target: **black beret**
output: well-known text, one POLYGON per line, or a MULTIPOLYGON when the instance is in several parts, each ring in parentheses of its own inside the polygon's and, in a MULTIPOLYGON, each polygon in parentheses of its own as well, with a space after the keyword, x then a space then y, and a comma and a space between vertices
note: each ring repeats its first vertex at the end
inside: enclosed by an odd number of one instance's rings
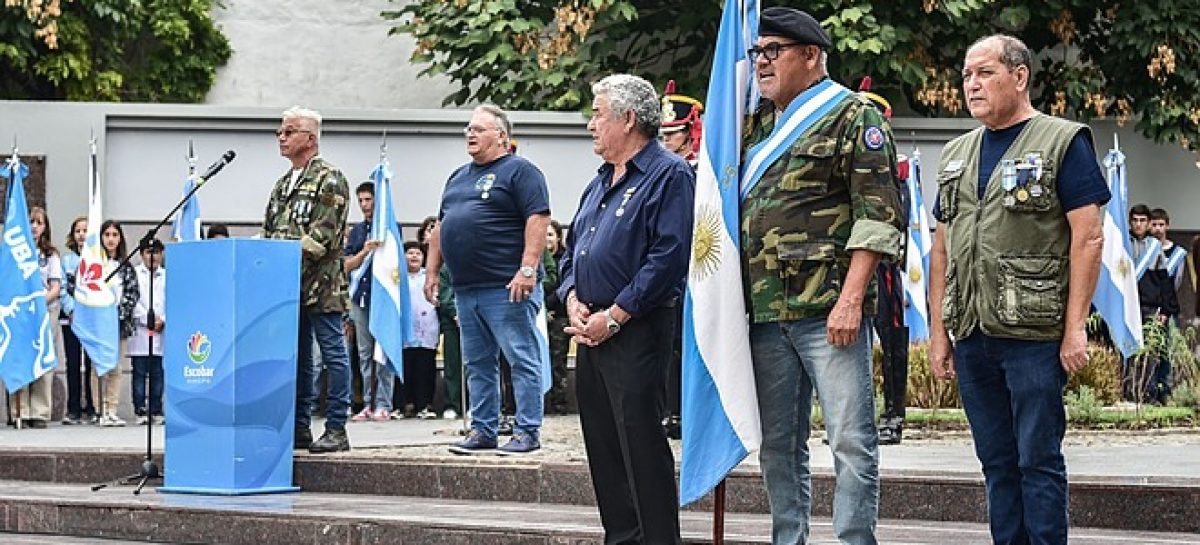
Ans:
POLYGON ((759 30, 759 36, 778 36, 790 38, 801 44, 817 45, 824 49, 832 44, 829 36, 812 16, 805 12, 794 8, 776 6, 762 10, 760 17, 759 30))

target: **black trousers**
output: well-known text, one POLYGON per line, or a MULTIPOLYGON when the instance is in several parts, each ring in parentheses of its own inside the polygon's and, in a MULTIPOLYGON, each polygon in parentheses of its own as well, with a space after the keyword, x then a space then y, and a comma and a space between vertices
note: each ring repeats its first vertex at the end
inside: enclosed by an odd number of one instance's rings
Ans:
MULTIPOLYGON (((431 407, 435 396, 437 374, 436 367, 436 350, 425 348, 404 348, 403 352, 404 362, 403 361, 404 373, 403 390, 406 403, 411 403, 417 412, 431 407)), ((396 406, 402 409, 404 404, 396 406)))
POLYGON ((662 342, 673 334, 676 308, 662 307, 625 323, 620 332, 597 347, 578 346, 576 391, 589 466, 607 544, 679 544, 680 540, 674 462, 661 422, 664 413, 666 369, 671 356, 672 343, 662 342))
POLYGON ((64 349, 66 360, 67 388, 68 392, 67 411, 68 415, 78 417, 85 415, 92 415, 96 413, 93 401, 92 382, 90 378, 92 371, 91 361, 82 349, 81 344, 69 325, 63 324, 62 328, 64 349))
POLYGON ((667 401, 667 415, 677 417, 681 416, 681 392, 682 336, 682 318, 683 304, 678 304, 675 308, 675 327, 673 332, 672 351, 671 358, 668 368, 666 397, 667 401))
POLYGON ((906 397, 908 370, 909 329, 905 327, 877 324, 876 330, 879 336, 883 355, 882 360, 882 385, 884 405, 883 419, 898 418, 903 419, 906 415, 906 397))

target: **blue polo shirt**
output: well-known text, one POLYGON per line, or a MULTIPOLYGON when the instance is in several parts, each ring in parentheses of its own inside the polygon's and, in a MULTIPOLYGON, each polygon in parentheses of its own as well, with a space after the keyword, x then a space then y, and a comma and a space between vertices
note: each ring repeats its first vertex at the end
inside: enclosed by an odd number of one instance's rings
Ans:
POLYGON ((452 172, 443 193, 440 211, 440 250, 451 275, 454 288, 504 287, 520 269, 524 244, 525 221, 531 216, 550 213, 548 191, 543 173, 529 161, 516 155, 508 154, 486 164, 469 163, 452 172))
POLYGON ((687 162, 666 150, 658 141, 649 141, 627 164, 625 176, 612 185, 614 166, 606 162, 586 188, 566 240, 566 251, 560 266, 563 280, 558 292, 562 300, 573 288, 580 302, 604 308, 615 303, 635 317, 666 303, 680 294, 680 287, 687 272, 693 220, 695 174, 687 162))

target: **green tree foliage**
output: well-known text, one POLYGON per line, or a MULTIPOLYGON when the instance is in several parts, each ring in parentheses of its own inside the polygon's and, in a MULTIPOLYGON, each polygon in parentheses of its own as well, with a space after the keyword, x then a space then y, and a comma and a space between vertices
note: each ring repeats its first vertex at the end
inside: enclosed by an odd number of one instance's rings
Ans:
POLYGON ((200 102, 212 85, 218 68, 227 61, 231 53, 228 41, 214 25, 210 15, 214 2, 210 0, 8 0, 0 9, 0 99, 172 102, 200 102))
MULTIPOLYGON (((1137 129, 1157 142, 1175 142, 1192 151, 1200 150, 1200 54, 1200 13, 1193 0, 1138 2, 1109 0, 924 0, 920 2, 878 2, 871 0, 784 1, 812 12, 834 38, 829 65, 835 79, 852 84, 871 74, 876 90, 926 116, 961 116, 965 114, 959 72, 966 49, 978 38, 996 32, 1015 34, 1040 54, 1034 76, 1034 103, 1042 110, 1083 120, 1113 116, 1121 124, 1137 116, 1137 129)), ((397 22, 391 32, 411 35, 419 43, 411 61, 426 65, 424 75, 444 75, 461 86, 444 104, 490 100, 514 109, 573 110, 588 108, 590 83, 607 72, 635 72, 661 84, 676 78, 681 92, 701 97, 705 92, 722 0, 414 0, 381 15, 397 22)))

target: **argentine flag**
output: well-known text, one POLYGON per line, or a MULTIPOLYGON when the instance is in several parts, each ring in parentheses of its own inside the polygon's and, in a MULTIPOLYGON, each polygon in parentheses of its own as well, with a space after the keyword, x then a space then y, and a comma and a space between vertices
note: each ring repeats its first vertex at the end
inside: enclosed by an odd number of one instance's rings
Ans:
POLYGON ((375 208, 372 221, 370 237, 383 243, 371 254, 372 287, 370 297, 369 330, 376 340, 376 356, 381 352, 397 376, 403 377, 403 348, 412 335, 411 304, 408 283, 408 273, 399 230, 392 204, 390 185, 392 174, 385 158, 377 166, 371 175, 375 185, 375 208))
POLYGON ((98 375, 104 375, 117 366, 119 334, 116 296, 105 280, 104 264, 108 261, 100 240, 100 228, 104 218, 102 206, 102 191, 97 167, 96 150, 93 142, 89 166, 89 201, 88 224, 85 242, 81 250, 74 297, 76 304, 72 319, 71 327, 92 362, 98 375))
POLYGON ((680 504, 692 504, 716 486, 736 466, 760 445, 761 432, 748 335, 749 327, 743 295, 739 253, 740 155, 743 118, 752 99, 752 65, 746 51, 755 44, 758 21, 757 0, 728 0, 723 13, 708 92, 708 112, 705 118, 705 137, 700 151, 695 194, 695 223, 684 311, 682 382, 682 455, 680 485, 680 504))
POLYGON ((1100 272, 1092 303, 1107 323, 1111 339, 1126 358, 1132 357, 1143 345, 1142 320, 1138 296, 1136 271, 1133 264, 1127 217, 1127 191, 1125 157, 1118 149, 1112 149, 1103 160, 1107 171, 1111 199, 1105 209, 1103 227, 1104 239, 1100 272))
POLYGON ((534 294, 535 298, 541 292, 543 297, 539 303, 538 313, 535 320, 535 333, 540 355, 541 391, 543 396, 549 392, 553 383, 551 354, 548 339, 548 320, 544 298, 544 294, 539 282, 534 294))
POLYGON ((924 205, 920 172, 920 150, 914 150, 913 156, 908 159, 909 225, 907 233, 906 263, 903 278, 903 284, 908 304, 905 310, 905 322, 909 329, 910 342, 928 341, 930 335, 929 328, 929 316, 927 296, 932 241, 928 216, 924 205))
POLYGON ((0 242, 0 376, 10 394, 31 383, 58 365, 52 330, 57 324, 51 323, 36 244, 30 228, 23 180, 29 169, 21 163, 15 154, 0 170, 0 176, 10 180, 3 236, 0 242))
MULTIPOLYGON (((173 227, 172 235, 175 240, 179 242, 200 240, 200 211, 197 195, 192 195, 177 214, 173 227)), ((192 190, 196 183, 195 173, 189 175, 183 188, 183 195, 187 196, 192 190)))

